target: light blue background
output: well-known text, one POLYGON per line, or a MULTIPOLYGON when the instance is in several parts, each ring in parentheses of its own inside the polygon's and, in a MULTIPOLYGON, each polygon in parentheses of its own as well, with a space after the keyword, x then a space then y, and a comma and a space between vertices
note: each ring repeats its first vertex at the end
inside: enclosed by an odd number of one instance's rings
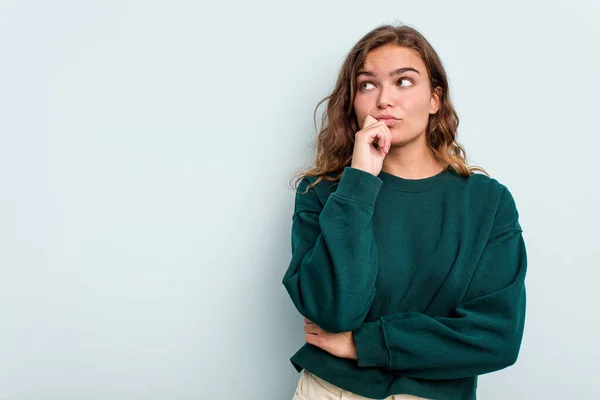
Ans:
POLYGON ((599 345, 598 149, 600 4, 596 1, 410 2, 389 1, 217 2, 173 1, 3 1, 0 7, 0 400, 81 399, 291 399, 299 376, 287 359, 304 343, 303 322, 280 282, 289 261, 293 192, 286 183, 312 156, 314 106, 330 92, 345 54, 362 35, 382 23, 404 22, 420 30, 438 51, 449 73, 453 98, 460 117, 459 137, 472 163, 481 165, 511 190, 518 204, 529 256, 527 325, 519 362, 509 369, 481 377, 479 395, 484 400, 525 399, 583 399, 597 396, 599 345))

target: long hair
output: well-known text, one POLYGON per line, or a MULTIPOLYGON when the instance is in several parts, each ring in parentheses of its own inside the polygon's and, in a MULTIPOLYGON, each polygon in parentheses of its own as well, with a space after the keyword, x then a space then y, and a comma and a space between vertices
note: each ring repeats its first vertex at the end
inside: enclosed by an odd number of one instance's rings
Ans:
POLYGON ((316 155, 314 165, 297 176, 294 186, 297 190, 299 182, 305 177, 318 177, 316 181, 307 186, 307 190, 322 180, 337 181, 341 178, 344 167, 351 165, 355 136, 359 128, 354 108, 354 99, 356 91, 355 76, 365 61, 369 51, 385 45, 395 45, 412 49, 418 53, 426 66, 432 90, 441 86, 440 107, 437 113, 430 114, 426 130, 426 140, 435 157, 445 165, 451 165, 458 174, 467 177, 478 170, 489 176, 485 169, 475 166, 468 166, 465 149, 456 140, 459 119, 450 99, 447 75, 439 56, 427 40, 415 28, 402 24, 397 26, 383 25, 375 28, 360 39, 347 55, 342 65, 334 88, 331 93, 317 104, 314 113, 314 123, 316 135, 316 155), (320 132, 317 130, 316 115, 318 107, 327 100, 326 112, 322 115, 320 132))

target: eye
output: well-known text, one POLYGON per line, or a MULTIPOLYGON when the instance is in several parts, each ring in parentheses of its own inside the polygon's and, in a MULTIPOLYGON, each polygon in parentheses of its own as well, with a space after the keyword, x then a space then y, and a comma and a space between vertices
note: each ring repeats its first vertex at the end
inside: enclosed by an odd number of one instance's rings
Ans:
MULTIPOLYGON (((414 82, 409 78, 403 77, 399 79, 398 82, 405 81, 410 82, 411 86, 414 82)), ((401 84, 400 86, 402 86, 401 84)))
MULTIPOLYGON (((410 86, 414 85, 414 81, 410 78, 406 77, 400 77, 397 82, 400 82, 405 81, 410 83, 410 85, 405 85, 399 84, 399 86, 404 87, 410 86)), ((365 85, 372 84, 370 81, 364 81, 360 83, 359 84, 359 90, 362 91, 368 90, 365 86, 365 85)))
POLYGON ((371 82, 365 81, 363 83, 362 81, 359 85, 359 89, 362 90, 366 90, 366 88, 362 85, 368 84, 372 84, 371 82))

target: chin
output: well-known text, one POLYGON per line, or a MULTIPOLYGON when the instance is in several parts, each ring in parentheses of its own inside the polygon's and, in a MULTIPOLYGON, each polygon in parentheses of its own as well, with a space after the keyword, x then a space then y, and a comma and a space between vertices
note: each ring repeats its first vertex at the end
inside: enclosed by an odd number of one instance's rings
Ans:
POLYGON ((390 130, 392 134, 392 144, 400 146, 414 142, 418 140, 422 134, 410 135, 406 135, 390 130))

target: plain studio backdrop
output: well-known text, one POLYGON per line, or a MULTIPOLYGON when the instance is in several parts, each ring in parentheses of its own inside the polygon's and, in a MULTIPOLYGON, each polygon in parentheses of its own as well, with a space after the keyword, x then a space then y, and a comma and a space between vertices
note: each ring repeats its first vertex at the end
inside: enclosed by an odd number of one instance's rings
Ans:
POLYGON ((520 214, 529 257, 527 322, 520 357, 513 367, 480 377, 479 398, 486 400, 523 399, 597 399, 600 325, 599 305, 599 255, 598 95, 600 91, 599 6, 597 1, 410 2, 388 1, 218 2, 168 1, 1 1, 0 12, 0 400, 87 399, 291 399, 299 377, 288 359, 304 342, 303 321, 280 283, 291 256, 290 233, 294 193, 288 183, 296 171, 309 163, 313 154, 313 108, 332 88, 344 56, 362 35, 382 23, 404 23, 419 29, 439 53, 450 77, 451 95, 460 118, 458 136, 472 164, 480 165, 513 192, 520 214))

